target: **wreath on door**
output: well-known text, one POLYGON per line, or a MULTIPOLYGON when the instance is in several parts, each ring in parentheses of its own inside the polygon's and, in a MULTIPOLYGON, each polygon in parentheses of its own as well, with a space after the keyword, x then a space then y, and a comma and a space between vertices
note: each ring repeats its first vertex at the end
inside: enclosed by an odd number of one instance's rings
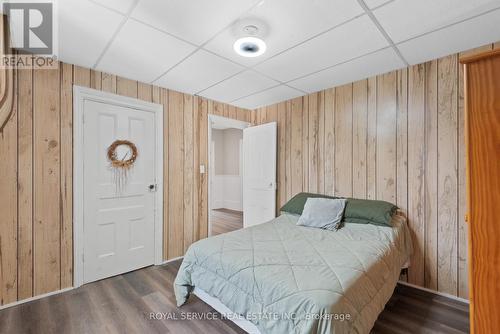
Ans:
POLYGON ((107 152, 107 156, 113 168, 117 168, 130 169, 133 165, 137 159, 138 155, 138 151, 136 145, 130 141, 126 140, 115 140, 109 147, 107 152), (118 158, 117 148, 120 146, 125 146, 129 148, 128 152, 122 158, 118 158))
POLYGON ((107 153, 107 157, 110 162, 110 166, 114 172, 114 176, 117 192, 121 193, 127 183, 128 175, 129 170, 133 167, 138 157, 138 151, 136 145, 130 141, 126 140, 115 140, 108 148, 107 153), (118 147, 125 145, 128 149, 125 154, 121 157, 118 156, 118 147))

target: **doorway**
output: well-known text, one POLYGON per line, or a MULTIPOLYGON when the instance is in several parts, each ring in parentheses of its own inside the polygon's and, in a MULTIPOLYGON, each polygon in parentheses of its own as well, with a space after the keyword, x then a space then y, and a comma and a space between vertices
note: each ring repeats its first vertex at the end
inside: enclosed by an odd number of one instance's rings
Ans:
POLYGON ((163 198, 162 194, 163 136, 162 106, 95 90, 75 86, 74 91, 74 247, 75 261, 74 286, 77 287, 83 284, 162 262, 163 198))
POLYGON ((243 228, 243 156, 242 152, 243 142, 243 130, 251 125, 248 123, 210 114, 209 119, 209 141, 208 145, 209 153, 209 216, 208 232, 209 236, 213 236, 229 232, 243 228))

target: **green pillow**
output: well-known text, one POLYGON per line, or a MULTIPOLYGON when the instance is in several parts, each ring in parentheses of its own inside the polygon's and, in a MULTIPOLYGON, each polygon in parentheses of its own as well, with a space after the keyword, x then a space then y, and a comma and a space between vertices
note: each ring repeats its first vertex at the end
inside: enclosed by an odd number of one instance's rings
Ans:
MULTIPOLYGON (((397 211, 397 206, 384 201, 370 200, 347 198, 347 204, 345 209, 343 222, 352 223, 370 224, 386 226, 392 226, 390 224, 393 214, 397 211)), ((308 193, 299 193, 287 202, 281 209, 281 211, 297 215, 301 215, 308 197, 309 198, 328 198, 332 199, 339 198, 325 195, 308 193)))
POLYGON ((302 192, 303 193, 299 193, 289 200, 280 210, 280 211, 288 213, 297 215, 301 215, 304 208, 306 202, 308 198, 326 198, 335 199, 335 197, 333 197, 325 195, 308 193, 302 192))
POLYGON ((370 223, 376 225, 391 226, 392 217, 398 208, 394 205, 388 202, 375 200, 354 199, 350 198, 347 202, 344 218, 344 222, 361 223, 370 223))

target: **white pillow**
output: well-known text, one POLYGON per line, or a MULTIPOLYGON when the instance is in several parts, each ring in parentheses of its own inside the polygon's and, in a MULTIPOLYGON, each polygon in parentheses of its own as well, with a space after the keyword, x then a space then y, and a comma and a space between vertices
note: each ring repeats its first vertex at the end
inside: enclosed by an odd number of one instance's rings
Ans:
POLYGON ((338 229, 342 220, 347 199, 310 198, 308 198, 305 204, 304 209, 297 223, 297 225, 324 229, 333 231, 338 229))

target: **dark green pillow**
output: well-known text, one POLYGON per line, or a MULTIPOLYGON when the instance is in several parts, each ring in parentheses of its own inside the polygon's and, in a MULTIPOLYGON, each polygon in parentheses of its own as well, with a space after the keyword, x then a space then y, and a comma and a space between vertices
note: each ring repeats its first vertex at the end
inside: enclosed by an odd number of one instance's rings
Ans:
POLYGON ((280 211, 290 213, 290 214, 301 215, 304 208, 306 202, 308 198, 326 198, 335 199, 335 197, 333 197, 325 195, 308 193, 302 192, 303 193, 299 193, 289 200, 280 210, 280 211))
POLYGON ((391 226, 392 217, 398 208, 394 205, 388 202, 375 200, 354 199, 350 198, 347 202, 344 217, 345 222, 360 223, 364 222, 379 225, 391 226))
MULTIPOLYGON (((345 209, 343 222, 354 223, 359 223, 389 226, 393 215, 397 211, 397 206, 384 201, 370 200, 347 198, 347 204, 345 209)), ((301 215, 308 197, 309 198, 341 198, 324 195, 308 193, 299 193, 287 202, 281 209, 281 211, 297 215, 301 215)))

